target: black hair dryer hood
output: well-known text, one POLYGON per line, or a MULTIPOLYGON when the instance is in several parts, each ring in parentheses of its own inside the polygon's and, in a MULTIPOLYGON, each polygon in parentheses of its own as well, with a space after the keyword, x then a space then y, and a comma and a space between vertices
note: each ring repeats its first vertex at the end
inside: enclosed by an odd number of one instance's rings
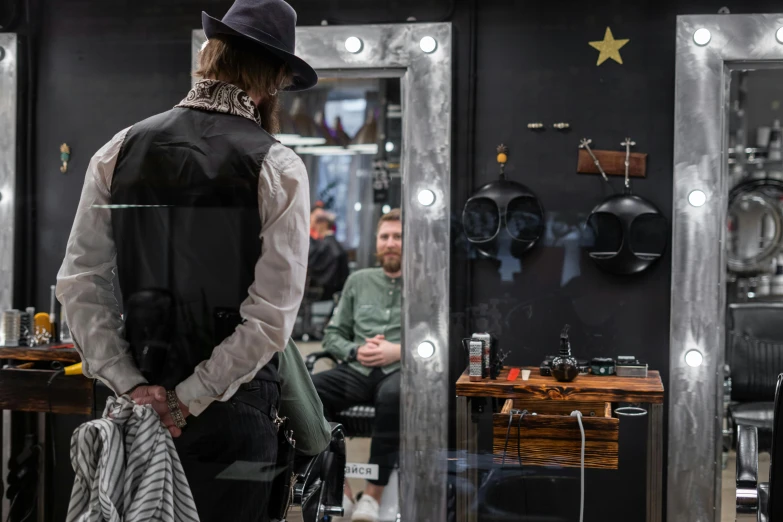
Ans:
POLYGON ((504 240, 510 239, 510 252, 513 257, 519 258, 537 243, 544 231, 545 223, 545 212, 538 198, 526 185, 502 178, 482 186, 468 199, 463 209, 462 220, 464 230, 468 240, 472 244, 483 254, 490 257, 496 257, 504 240), (504 239, 500 234, 505 234, 509 237, 504 239))
POLYGON ((652 203, 643 198, 627 192, 611 196, 594 208, 587 221, 587 225, 594 235, 594 244, 588 248, 589 256, 601 269, 614 274, 635 274, 645 270, 662 257, 667 244, 668 226, 666 219, 652 203))

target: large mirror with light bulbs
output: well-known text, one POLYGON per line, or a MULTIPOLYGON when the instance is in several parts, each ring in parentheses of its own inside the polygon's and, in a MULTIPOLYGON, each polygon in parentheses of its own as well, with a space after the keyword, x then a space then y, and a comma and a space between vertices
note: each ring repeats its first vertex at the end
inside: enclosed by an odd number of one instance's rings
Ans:
POLYGON ((675 115, 673 253, 670 346, 668 469, 667 507, 669 520, 711 520, 716 521, 767 520, 763 501, 770 486, 770 450, 783 433, 772 434, 777 376, 783 373, 783 138, 781 129, 783 92, 783 14, 686 16, 678 17, 675 115))
MULTIPOLYGON (((347 461, 371 474, 369 482, 348 474, 346 488, 379 499, 381 521, 447 520, 447 461, 444 450, 448 445, 448 333, 449 315, 452 35, 450 23, 388 25, 299 27, 296 31, 296 53, 319 72, 319 84, 309 91, 281 94, 280 142, 296 152, 308 168, 311 198, 311 244, 306 292, 292 337, 311 367, 313 381, 329 418, 345 425, 347 437, 347 461)), ((193 32, 192 55, 194 66, 206 36, 200 29, 193 32)))

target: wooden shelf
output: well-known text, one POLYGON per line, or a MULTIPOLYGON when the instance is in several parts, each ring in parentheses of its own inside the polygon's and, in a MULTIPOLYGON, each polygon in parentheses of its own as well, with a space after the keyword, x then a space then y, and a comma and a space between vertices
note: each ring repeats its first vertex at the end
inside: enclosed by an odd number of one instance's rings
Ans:
POLYGON ((0 359, 6 359, 30 361, 57 361, 66 364, 75 364, 82 361, 77 351, 73 348, 53 348, 60 345, 45 345, 33 347, 0 347, 0 359))
MULTIPOLYGON (((522 416, 515 414, 509 417, 512 401, 508 400, 501 414, 493 414, 493 457, 495 462, 509 465, 575 467, 581 467, 581 432, 576 418, 553 411, 547 411, 547 405, 559 405, 562 401, 538 401, 540 408, 535 408, 541 413, 522 416)), ((611 410, 608 403, 594 410, 595 416, 584 416, 584 410, 593 408, 579 403, 568 402, 574 408, 583 412, 582 422, 585 434, 585 467, 596 469, 617 469, 619 464, 619 419, 611 417, 611 410)))
POLYGON ((0 369, 0 408, 5 410, 82 415, 91 415, 94 407, 93 381, 83 376, 59 376, 52 378, 55 372, 50 370, 40 370, 0 369))
MULTIPOLYGON (((626 155, 625 151, 592 150, 607 175, 612 176, 625 176, 625 164, 626 155)), ((631 152, 629 160, 629 177, 633 177, 642 178, 646 177, 646 170, 647 154, 631 152)), ((601 174, 586 150, 580 149, 578 156, 577 172, 583 174, 601 174)))
POLYGON ((532 367, 529 381, 523 381, 521 375, 514 381, 507 381, 509 368, 503 369, 497 380, 484 379, 477 382, 471 382, 466 371, 456 382, 456 396, 477 397, 489 397, 530 400, 556 400, 589 402, 640 403, 663 404, 664 388, 658 371, 649 371, 646 378, 588 375, 580 375, 573 381, 568 383, 558 382, 552 377, 540 376, 538 368, 532 367))

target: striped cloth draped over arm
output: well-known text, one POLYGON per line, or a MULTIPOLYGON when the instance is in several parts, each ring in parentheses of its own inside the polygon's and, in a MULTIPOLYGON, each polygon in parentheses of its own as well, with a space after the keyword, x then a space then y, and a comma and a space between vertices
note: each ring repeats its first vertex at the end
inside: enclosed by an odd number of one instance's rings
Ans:
POLYGON ((102 419, 87 422, 76 429, 72 435, 70 453, 72 466, 76 474, 66 522, 199 522, 198 516, 193 498, 171 436, 152 407, 136 405, 128 396, 109 397, 102 419))

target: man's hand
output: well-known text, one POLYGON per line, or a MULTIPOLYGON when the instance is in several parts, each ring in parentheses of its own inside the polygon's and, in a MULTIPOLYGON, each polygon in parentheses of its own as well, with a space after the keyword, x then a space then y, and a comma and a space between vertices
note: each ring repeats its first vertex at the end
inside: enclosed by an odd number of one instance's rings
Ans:
MULTIPOLYGON (((129 395, 138 405, 151 405, 158 414, 163 424, 175 438, 181 436, 181 429, 176 426, 172 418, 166 399, 166 390, 160 386, 155 386, 141 385, 132 390, 129 395)), ((189 411, 186 405, 179 401, 179 406, 184 417, 189 416, 189 411)))
POLYGON ((368 367, 382 367, 391 364, 400 360, 401 356, 401 345, 392 343, 386 341, 383 335, 379 335, 366 340, 366 344, 360 347, 357 351, 357 361, 361 364, 368 367))

